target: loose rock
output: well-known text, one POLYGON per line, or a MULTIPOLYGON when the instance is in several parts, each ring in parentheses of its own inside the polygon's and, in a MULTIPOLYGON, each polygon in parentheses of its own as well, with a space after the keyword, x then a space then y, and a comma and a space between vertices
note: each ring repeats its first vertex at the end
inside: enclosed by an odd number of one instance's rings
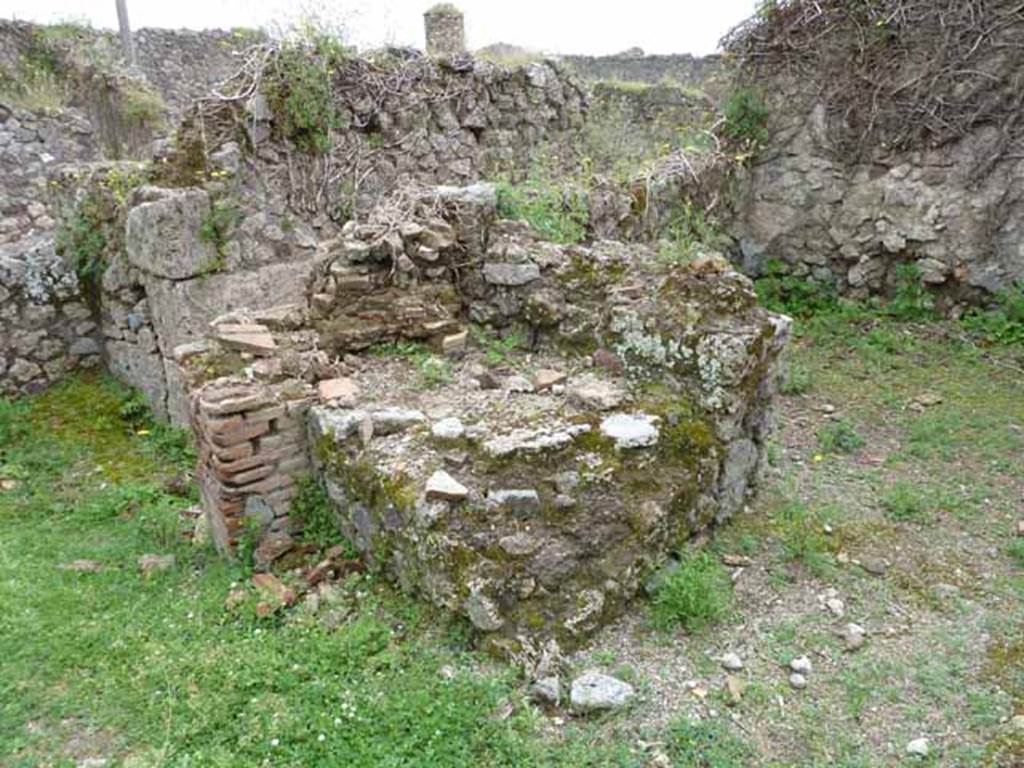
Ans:
POLYGON ((929 743, 928 739, 923 737, 912 740, 907 744, 906 749, 907 754, 922 757, 927 757, 929 754, 929 743))
POLYGON ((789 666, 792 671, 803 675, 810 674, 813 668, 810 659, 806 656, 802 656, 792 660, 789 666))
POLYGON ((802 690, 806 688, 808 683, 806 677, 802 674, 794 672, 789 677, 789 682, 792 688, 798 690, 802 690))
POLYGON ((443 440, 455 440, 459 439, 465 435, 465 428, 461 420, 455 417, 450 417, 437 422, 431 427, 431 432, 434 437, 443 440))
POLYGON ((456 481, 453 477, 443 470, 438 470, 428 479, 426 487, 426 499, 433 500, 462 501, 468 497, 468 489, 456 481))
POLYGON ((738 671, 744 669, 744 664, 741 658, 735 653, 730 652, 721 657, 721 663, 723 668, 729 671, 738 671))
POLYGON ((570 700, 573 710, 583 713, 605 710, 619 709, 629 702, 635 694, 634 687, 616 678, 594 671, 589 671, 571 683, 570 700))

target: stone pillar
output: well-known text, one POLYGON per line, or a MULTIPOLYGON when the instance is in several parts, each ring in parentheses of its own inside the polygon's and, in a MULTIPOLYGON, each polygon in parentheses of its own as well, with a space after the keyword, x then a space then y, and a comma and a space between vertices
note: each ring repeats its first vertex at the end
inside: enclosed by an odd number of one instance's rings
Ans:
POLYGON ((441 3, 434 6, 424 14, 426 42, 426 50, 428 55, 434 57, 451 58, 466 54, 466 46, 463 13, 450 3, 441 3))

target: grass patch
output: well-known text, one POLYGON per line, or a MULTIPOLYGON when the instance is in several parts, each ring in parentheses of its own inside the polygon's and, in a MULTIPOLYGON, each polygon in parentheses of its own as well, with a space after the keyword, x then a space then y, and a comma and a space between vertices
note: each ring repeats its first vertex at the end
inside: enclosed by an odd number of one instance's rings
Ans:
POLYGON ((676 569, 667 574, 654 596, 652 603, 654 623, 661 628, 666 629, 678 626, 689 632, 698 632, 719 621, 726 613, 732 601, 733 589, 728 573, 714 556, 704 551, 686 557, 676 569))
POLYGON ((866 445, 865 439, 847 422, 843 420, 836 420, 828 423, 816 432, 820 449, 827 454, 848 454, 856 452, 866 445))
POLYGON ((931 519, 930 511, 931 507, 928 494, 914 484, 906 481, 898 481, 881 494, 880 503, 887 518, 895 522, 926 522, 931 519))
POLYGON ((715 720, 705 720, 695 721, 687 719, 679 719, 669 726, 669 754, 678 768, 744 768, 750 765, 754 757, 753 751, 722 722, 715 720))

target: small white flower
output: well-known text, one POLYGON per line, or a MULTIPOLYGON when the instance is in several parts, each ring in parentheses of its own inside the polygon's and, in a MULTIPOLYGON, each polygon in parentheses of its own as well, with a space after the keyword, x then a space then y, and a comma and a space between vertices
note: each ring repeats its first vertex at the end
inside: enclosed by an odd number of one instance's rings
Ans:
POLYGON ((323 742, 327 739, 326 738, 325 734, 320 733, 317 738, 318 742, 323 742))
POLYGON ((279 744, 279 739, 275 737, 271 739, 270 744, 273 747, 277 747, 279 744))
POLYGON ((335 717, 334 720, 334 725, 339 727, 342 723, 342 719, 339 717, 335 717))

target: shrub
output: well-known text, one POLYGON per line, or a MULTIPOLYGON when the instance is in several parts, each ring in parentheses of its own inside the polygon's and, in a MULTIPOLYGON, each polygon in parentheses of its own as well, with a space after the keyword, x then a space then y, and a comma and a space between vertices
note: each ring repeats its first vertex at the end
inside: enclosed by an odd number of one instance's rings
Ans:
POLYGON ((831 422, 820 429, 817 434, 819 445, 822 451, 830 454, 839 453, 850 454, 865 446, 865 441, 848 422, 841 420, 831 422))
POLYGON ((121 107, 121 112, 126 121, 135 125, 148 128, 158 128, 163 122, 168 107, 160 94, 145 84, 137 81, 133 81, 124 86, 121 107))
POLYGON ((897 266, 895 286, 892 298, 885 304, 884 313, 896 319, 907 321, 919 321, 936 319, 934 299, 922 282, 920 269, 914 264, 905 263, 897 266))
POLYGON ((723 109, 724 117, 724 125, 723 130, 726 136, 743 143, 749 147, 754 148, 767 142, 769 135, 767 126, 769 111, 761 94, 750 88, 740 88, 730 94, 723 109))
POLYGON ((332 81, 337 68, 350 58, 350 52, 339 39, 310 28, 302 31, 302 39, 285 44, 279 51, 273 64, 267 73, 264 90, 271 108, 279 116, 283 133, 301 149, 311 154, 326 154, 332 146, 331 132, 341 126, 341 119, 333 100, 332 81))
POLYGON ((291 512, 294 517, 301 522, 304 539, 323 547, 328 547, 343 541, 347 544, 342 534, 337 516, 323 486, 314 478, 308 476, 300 479, 297 485, 297 495, 292 501, 291 512))
POLYGON ((703 552, 685 558, 677 568, 668 574, 653 597, 653 615, 655 623, 662 628, 680 626, 688 632, 700 631, 723 617, 731 601, 733 592, 731 580, 725 569, 713 555, 703 552))

